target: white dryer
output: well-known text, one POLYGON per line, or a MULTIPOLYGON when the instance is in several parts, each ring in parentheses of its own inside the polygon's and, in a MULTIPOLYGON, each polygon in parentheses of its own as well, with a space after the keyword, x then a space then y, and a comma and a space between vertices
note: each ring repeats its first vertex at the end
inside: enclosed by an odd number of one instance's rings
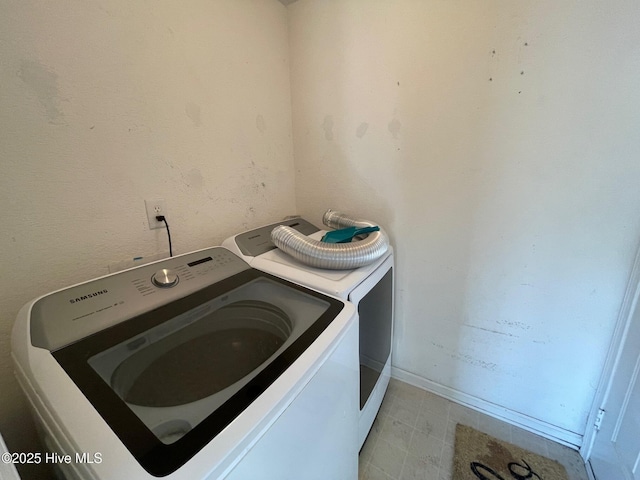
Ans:
POLYGON ((303 218, 296 217, 235 235, 225 240, 223 245, 244 259, 254 267, 316 290, 334 295, 351 302, 356 306, 359 316, 360 398, 358 445, 361 448, 377 415, 390 379, 393 323, 394 313, 394 261, 393 250, 390 246, 384 255, 369 265, 349 270, 331 270, 307 266, 275 247, 271 239, 271 232, 276 226, 285 225, 315 240, 320 240, 326 231, 318 228, 303 218))
POLYGON ((357 478, 358 390, 358 325, 353 305, 252 268, 227 249, 216 247, 178 256, 59 290, 28 303, 19 313, 12 335, 12 352, 17 377, 29 401, 47 449, 56 455, 39 457, 68 479, 150 479, 162 477, 168 480, 242 479, 357 478))

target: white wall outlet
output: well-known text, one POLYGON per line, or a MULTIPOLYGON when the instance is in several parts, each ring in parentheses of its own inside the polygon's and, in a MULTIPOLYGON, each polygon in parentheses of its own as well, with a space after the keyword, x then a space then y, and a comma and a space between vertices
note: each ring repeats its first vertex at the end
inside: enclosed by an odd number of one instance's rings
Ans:
POLYGON ((161 215, 166 217, 167 213, 164 199, 154 199, 152 200, 145 200, 145 204, 149 227, 149 229, 153 229, 164 228, 165 226, 164 222, 156 220, 156 216, 161 215))

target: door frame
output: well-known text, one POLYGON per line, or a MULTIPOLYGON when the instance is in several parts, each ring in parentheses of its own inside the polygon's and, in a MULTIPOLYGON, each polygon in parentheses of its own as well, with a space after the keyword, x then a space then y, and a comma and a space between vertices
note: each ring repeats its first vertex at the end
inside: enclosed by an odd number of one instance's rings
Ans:
POLYGON ((614 377, 618 367, 623 348, 625 344, 633 315, 640 299, 640 246, 636 252, 634 262, 625 293, 617 319, 616 324, 602 372, 594 397, 591 410, 587 420, 586 430, 580 450, 580 454, 587 464, 587 470, 590 477, 594 478, 588 461, 591 455, 597 432, 596 425, 599 411, 607 402, 614 377))

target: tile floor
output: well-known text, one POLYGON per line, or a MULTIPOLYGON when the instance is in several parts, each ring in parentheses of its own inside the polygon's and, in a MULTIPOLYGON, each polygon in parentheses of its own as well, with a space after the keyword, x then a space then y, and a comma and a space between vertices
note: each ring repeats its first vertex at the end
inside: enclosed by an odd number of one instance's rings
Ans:
POLYGON ((588 480, 585 466, 578 452, 516 427, 392 378, 389 387, 377 418, 360 453, 359 480, 451 480, 451 472, 455 427, 457 423, 466 424, 486 433, 557 461, 565 466, 570 480, 588 480))

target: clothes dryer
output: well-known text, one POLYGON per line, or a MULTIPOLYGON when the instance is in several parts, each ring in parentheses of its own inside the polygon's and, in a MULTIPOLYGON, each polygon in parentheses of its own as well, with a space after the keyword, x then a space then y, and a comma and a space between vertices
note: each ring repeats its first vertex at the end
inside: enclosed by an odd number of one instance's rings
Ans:
POLYGON ((30 404, 47 450, 56 454, 49 463, 60 475, 69 479, 195 479, 357 478, 358 325, 353 305, 255 269, 223 247, 216 247, 167 259, 59 290, 28 303, 19 313, 12 335, 12 352, 16 374, 30 404))
POLYGON ((371 264, 350 270, 333 270, 311 267, 302 263, 275 247, 271 239, 271 232, 276 226, 285 225, 315 240, 320 240, 326 232, 300 217, 296 217, 231 236, 222 244, 256 268, 290 280, 298 284, 348 300, 356 306, 359 316, 360 400, 359 416, 358 445, 361 448, 377 415, 390 379, 393 324, 394 314, 394 261, 393 250, 390 246, 386 253, 371 264))

